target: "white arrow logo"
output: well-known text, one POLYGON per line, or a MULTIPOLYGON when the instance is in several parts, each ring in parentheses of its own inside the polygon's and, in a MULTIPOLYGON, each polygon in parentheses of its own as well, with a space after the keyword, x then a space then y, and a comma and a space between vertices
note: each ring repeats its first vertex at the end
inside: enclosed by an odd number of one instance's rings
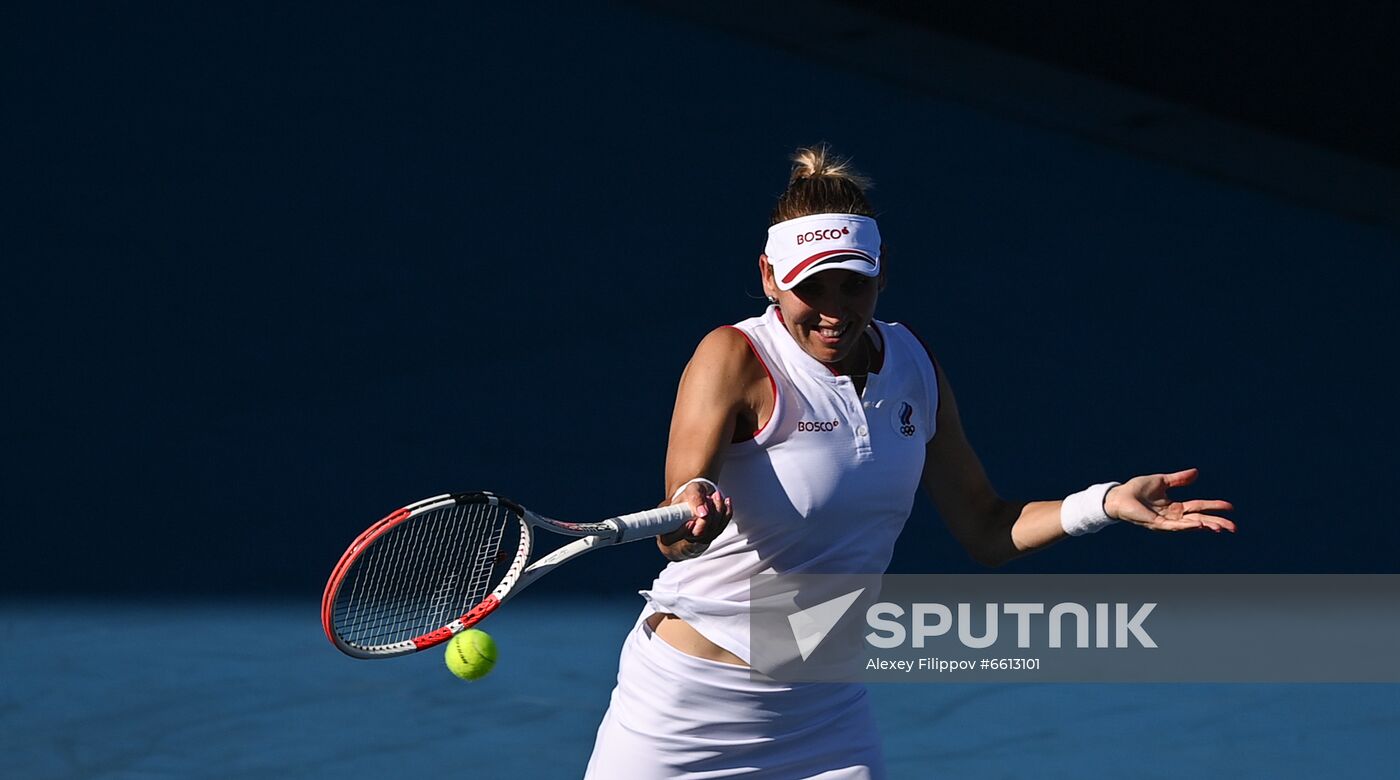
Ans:
POLYGON ((865 589, 863 588, 789 615, 788 619, 802 658, 805 661, 835 626, 865 589))

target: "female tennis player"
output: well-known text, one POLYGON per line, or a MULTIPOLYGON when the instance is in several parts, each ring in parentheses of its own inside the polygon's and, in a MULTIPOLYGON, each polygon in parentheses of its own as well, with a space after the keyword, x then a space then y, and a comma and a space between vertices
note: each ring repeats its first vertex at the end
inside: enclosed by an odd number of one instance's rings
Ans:
POLYGON ((885 281, 881 238, 862 176, 821 147, 798 150, 789 185, 775 207, 759 269, 771 305, 762 315, 711 332, 699 345, 682 375, 672 421, 665 472, 671 503, 688 502, 697 516, 688 527, 657 541, 669 563, 644 595, 648 603, 623 648, 617 682, 588 767, 588 778, 810 778, 861 780, 884 777, 882 751, 864 686, 854 683, 777 684, 749 679, 748 579, 766 572, 858 573, 883 572, 921 483, 958 540, 977 561, 993 566, 1069 536, 1093 532, 1119 520, 1154 530, 1234 530, 1233 522, 1215 513, 1233 509, 1223 500, 1174 501, 1167 492, 1193 482, 1195 469, 1097 484, 1058 501, 1013 502, 997 495, 963 432, 952 390, 932 355, 907 327, 873 319, 885 281))

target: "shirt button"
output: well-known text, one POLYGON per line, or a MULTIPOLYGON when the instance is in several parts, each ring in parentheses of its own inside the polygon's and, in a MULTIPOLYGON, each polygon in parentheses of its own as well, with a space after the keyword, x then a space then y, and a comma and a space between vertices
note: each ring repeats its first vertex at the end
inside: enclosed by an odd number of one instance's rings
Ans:
POLYGON ((856 431, 858 436, 864 437, 868 434, 868 430, 866 426, 859 426, 856 431))

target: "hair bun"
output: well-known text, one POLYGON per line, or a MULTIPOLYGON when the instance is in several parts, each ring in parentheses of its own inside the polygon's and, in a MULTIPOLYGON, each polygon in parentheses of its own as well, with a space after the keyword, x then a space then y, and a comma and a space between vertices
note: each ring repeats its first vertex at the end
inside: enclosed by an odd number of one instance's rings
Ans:
POLYGON ((793 165, 786 190, 780 195, 770 218, 770 225, 792 219, 819 213, 840 213, 876 217, 866 192, 873 186, 869 179, 857 172, 849 161, 833 153, 827 144, 821 143, 814 146, 799 148, 791 158, 793 165))
POLYGON ((801 179, 811 179, 821 177, 831 177, 848 181, 863 191, 871 188, 872 184, 870 180, 856 171, 848 159, 837 156, 825 142, 811 147, 804 147, 797 149, 792 158, 793 165, 789 181, 789 186, 801 179))

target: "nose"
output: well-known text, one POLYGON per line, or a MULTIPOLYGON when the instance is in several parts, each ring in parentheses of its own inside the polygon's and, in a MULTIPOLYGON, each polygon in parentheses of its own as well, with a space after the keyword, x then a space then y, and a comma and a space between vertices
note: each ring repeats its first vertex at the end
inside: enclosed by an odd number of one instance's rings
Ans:
POLYGON ((849 294, 838 286, 833 289, 824 290, 819 300, 815 302, 815 307, 823 316, 837 321, 844 320, 850 313, 853 296, 849 294))

